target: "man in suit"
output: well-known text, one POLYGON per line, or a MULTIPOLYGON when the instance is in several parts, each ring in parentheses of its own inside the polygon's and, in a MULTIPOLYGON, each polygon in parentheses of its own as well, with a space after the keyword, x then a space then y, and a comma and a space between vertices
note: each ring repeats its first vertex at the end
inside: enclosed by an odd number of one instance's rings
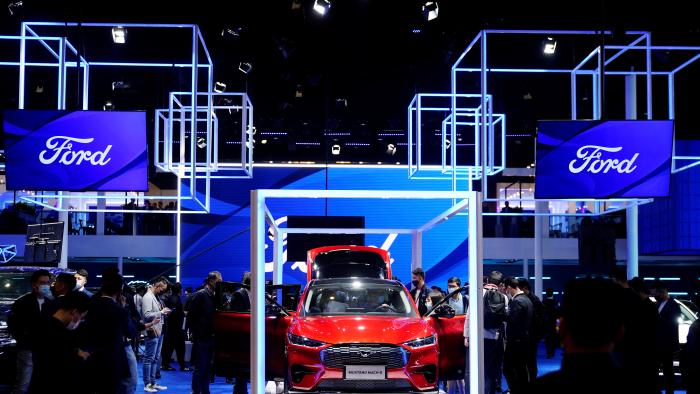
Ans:
POLYGON ((52 297, 50 288, 51 274, 46 270, 36 270, 30 278, 32 291, 17 299, 12 306, 8 319, 8 331, 16 341, 17 354, 16 359, 16 375, 15 384, 12 391, 13 394, 23 394, 28 391, 33 369, 32 348, 34 343, 32 333, 41 323, 42 310, 50 306, 52 297))
POLYGON ((530 341, 528 359, 528 363, 527 363, 530 381, 534 381, 538 375, 537 354, 539 345, 544 335, 545 308, 542 302, 531 290, 529 281, 525 278, 520 278, 518 281, 520 289, 522 290, 531 302, 533 306, 533 316, 530 331, 530 341))
POLYGON ((189 371, 185 363, 185 333, 183 327, 185 315, 183 309, 183 304, 181 299, 182 287, 181 283, 175 283, 172 287, 172 294, 166 298, 165 303, 166 307, 170 308, 171 312, 167 320, 167 327, 163 344, 162 359, 162 370, 171 371, 176 370, 170 366, 170 362, 174 350, 176 353, 180 371, 189 371))
POLYGON ((572 281, 566 286, 563 298, 560 321, 560 332, 563 346, 565 351, 560 370, 540 377, 530 387, 528 392, 534 394, 558 394, 562 393, 583 394, 601 394, 638 393, 635 379, 625 379, 624 371, 615 364, 612 353, 615 344, 622 336, 624 331, 623 326, 624 317, 620 312, 622 305, 621 288, 610 280, 599 278, 586 278, 572 281))
POLYGON ((122 307, 122 293, 123 279, 118 273, 106 270, 103 274, 102 283, 99 296, 92 300, 82 332, 84 332, 86 344, 85 349, 91 355, 88 360, 86 376, 90 379, 91 391, 98 393, 117 393, 123 380, 130 376, 129 362, 125 350, 126 343, 125 338, 130 336, 129 318, 128 311, 122 307))
POLYGON ((518 394, 524 393, 530 381, 528 367, 528 362, 531 344, 530 339, 532 322, 534 311, 532 303, 525 293, 521 290, 517 278, 509 277, 504 280, 506 292, 511 299, 508 305, 508 314, 506 323, 506 345, 504 357, 504 373, 511 393, 518 394))
POLYGON ((678 328, 681 315, 680 307, 675 300, 669 296, 668 288, 663 282, 657 281, 654 287, 654 295, 656 299, 659 316, 657 323, 656 344, 657 363, 661 366, 664 377, 664 387, 667 393, 674 393, 675 377, 673 367, 673 357, 675 352, 679 350, 679 333, 678 328))
POLYGON ((420 315, 423 316, 432 306, 432 302, 429 297, 429 294, 431 290, 425 283, 425 273, 422 268, 418 267, 412 271, 412 280, 411 282, 413 287, 410 291, 411 296, 417 305, 420 315))
POLYGON ((557 320, 559 316, 559 302, 553 298, 553 288, 547 288, 545 294, 545 298, 542 302, 544 307, 544 313, 545 319, 543 329, 544 338, 545 340, 547 359, 550 359, 554 357, 556 349, 559 343, 559 339, 557 333, 557 320))
POLYGON ((88 272, 84 269, 80 269, 75 273, 75 277, 77 285, 76 291, 77 290, 87 295, 88 297, 92 297, 94 295, 84 286, 87 284, 88 276, 88 272))
MULTIPOLYGON (((196 292, 192 298, 189 308, 188 319, 193 341, 193 352, 196 348, 197 358, 195 368, 192 378, 192 393, 197 394, 209 394, 210 372, 211 372, 214 347, 214 331, 215 293, 216 287, 222 280, 221 274, 216 271, 212 271, 207 277, 204 288, 196 292)), ((245 380, 241 380, 244 384, 240 384, 238 378, 234 387, 234 393, 245 391, 245 380)))
MULTIPOLYGON (((162 349, 163 337, 163 323, 162 321, 147 330, 147 337, 145 340, 145 348, 143 366, 143 373, 144 391, 154 393, 168 388, 157 384, 156 377, 159 371, 161 362, 160 357, 162 349)), ((167 279, 160 277, 154 281, 142 299, 142 314, 144 323, 150 322, 159 318, 164 319, 170 313, 170 309, 163 306, 158 296, 167 289, 167 279)))

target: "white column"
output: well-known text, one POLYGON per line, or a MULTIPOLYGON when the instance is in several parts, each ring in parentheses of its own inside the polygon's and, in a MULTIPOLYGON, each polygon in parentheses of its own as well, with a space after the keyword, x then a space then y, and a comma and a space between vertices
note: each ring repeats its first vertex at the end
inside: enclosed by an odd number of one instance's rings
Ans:
POLYGON ((411 269, 412 271, 416 268, 422 267, 422 232, 415 231, 412 235, 412 252, 411 269))
POLYGON ((58 266, 60 268, 66 269, 67 267, 68 254, 69 250, 68 246, 68 233, 70 228, 69 223, 69 215, 67 210, 68 206, 67 201, 62 197, 64 192, 59 192, 60 197, 59 202, 59 206, 61 210, 59 213, 59 221, 63 223, 63 231, 61 249, 61 254, 58 266))
MULTIPOLYGON (((98 235, 105 235, 105 212, 97 212, 95 234, 98 235)), ((106 207, 106 200, 102 198, 97 198, 97 206, 98 210, 104 210, 106 207)), ((106 196, 104 192, 98 192, 98 197, 106 196)))
MULTIPOLYGON (((627 278, 629 279, 638 276, 639 255, 638 250, 638 205, 626 208, 626 221, 627 237, 626 241, 627 251, 627 278)), ((637 100, 636 75, 625 75, 625 97, 626 119, 637 119, 637 100)))
POLYGON ((117 259, 117 267, 120 274, 121 275, 125 274, 124 273, 123 268, 123 258, 122 256, 118 256, 117 259))
POLYGON ((283 278, 283 243, 281 234, 276 230, 274 235, 273 264, 273 284, 282 284, 283 278))
POLYGON ((265 273, 265 253, 264 249, 265 235, 265 229, 264 196, 260 195, 258 190, 251 190, 251 207, 250 212, 251 220, 251 242, 250 246, 251 256, 250 264, 251 280, 251 324, 250 347, 250 374, 251 394, 265 394, 265 303, 264 299, 265 273))
POLYGON ((523 261, 523 277, 527 279, 529 279, 529 260, 528 258, 524 258, 523 261))
MULTIPOLYGON (((543 273, 543 249, 544 227, 546 223, 546 216, 535 216, 535 239, 534 252, 535 256, 534 267, 534 274, 535 278, 534 291, 538 297, 542 298, 543 290, 543 285, 542 281, 543 273)), ((536 204, 536 213, 544 213, 548 212, 548 203, 539 201, 536 204)))
MULTIPOLYGON (((472 300, 482 300, 483 285, 482 281, 483 271, 483 235, 481 204, 483 193, 473 191, 473 197, 469 200, 468 229, 468 246, 469 266, 468 270, 469 295, 472 300)), ((470 373, 468 382, 471 393, 483 393, 484 383, 484 356, 483 317, 483 302, 472 302, 469 311, 469 333, 470 337, 469 358, 470 373)))
POLYGON ((639 262, 638 239, 638 206, 635 205, 626 209, 626 219, 627 237, 626 241, 627 247, 627 275, 628 279, 639 276, 639 262))

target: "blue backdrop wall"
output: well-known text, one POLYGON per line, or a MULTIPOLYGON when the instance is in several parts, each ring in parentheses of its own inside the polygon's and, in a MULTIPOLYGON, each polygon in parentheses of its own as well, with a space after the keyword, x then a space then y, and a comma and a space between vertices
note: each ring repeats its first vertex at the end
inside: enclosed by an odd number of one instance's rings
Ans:
MULTIPOLYGON (((334 189, 405 190, 450 190, 450 181, 446 179, 407 179, 406 168, 381 168, 343 167, 318 168, 256 167, 253 179, 217 180, 212 181, 211 204, 211 215, 183 215, 181 230, 181 276, 184 286, 198 286, 210 270, 221 271, 225 281, 239 281, 249 268, 250 243, 250 189, 334 189)), ((284 199, 268 200, 268 205, 279 226, 286 227, 286 216, 291 215, 321 215, 364 216, 367 228, 416 228, 450 207, 451 201, 423 200, 284 199)), ((446 280, 453 275, 467 281, 467 216, 457 216, 429 231, 423 238, 423 266, 426 271, 429 284, 446 288, 446 280)), ((379 247, 386 246, 394 259, 393 273, 404 283, 410 281, 411 235, 366 235, 366 244, 379 247)), ((305 262, 286 261, 286 246, 285 242, 284 283, 305 283, 305 262)), ((272 240, 270 235, 266 243, 267 276, 271 280, 272 240)))

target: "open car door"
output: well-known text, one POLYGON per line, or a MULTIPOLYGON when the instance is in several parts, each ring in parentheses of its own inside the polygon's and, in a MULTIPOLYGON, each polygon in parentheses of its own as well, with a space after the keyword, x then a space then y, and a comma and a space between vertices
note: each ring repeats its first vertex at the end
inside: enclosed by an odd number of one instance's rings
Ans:
MULTIPOLYGON (((249 286, 238 283, 228 282, 222 282, 217 289, 216 296, 217 303, 214 324, 216 344, 214 362, 216 374, 220 376, 231 377, 248 377, 250 373, 250 333, 251 321, 249 291, 249 286)), ((266 350, 266 375, 269 380, 286 376, 285 338, 299 300, 300 285, 272 285, 266 287, 266 322, 265 326, 266 350)))
POLYGON ((463 287, 449 294, 445 298, 433 303, 433 308, 426 313, 425 318, 435 330, 438 336, 439 356, 439 376, 440 380, 456 380, 463 379, 465 375, 466 363, 466 348, 464 344, 464 338, 463 334, 468 304, 468 287, 463 287), (461 306, 462 311, 456 311, 462 313, 455 313, 455 309, 450 304, 450 298, 457 306, 461 306))

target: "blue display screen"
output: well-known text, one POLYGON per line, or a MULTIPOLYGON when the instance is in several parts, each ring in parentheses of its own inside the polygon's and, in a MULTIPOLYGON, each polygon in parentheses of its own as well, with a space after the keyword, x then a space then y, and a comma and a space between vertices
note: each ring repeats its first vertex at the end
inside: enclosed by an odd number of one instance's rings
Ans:
MULTIPOLYGON (((198 286, 210 270, 219 270, 226 281, 241 281, 244 272, 250 270, 250 189, 321 189, 350 190, 451 190, 450 178, 443 180, 408 180, 406 168, 327 168, 256 167, 254 179, 219 179, 211 185, 211 215, 183 215, 181 229, 181 278, 186 286, 198 286)), ((267 205, 278 226, 287 227, 288 216, 364 216, 366 228, 417 229, 451 206, 452 200, 324 199, 268 199, 267 205)), ((467 216, 456 216, 426 232, 423 237, 423 265, 429 284, 447 288, 447 278, 457 276, 465 283, 468 271, 467 216)), ((393 260, 392 271, 403 283, 409 283, 411 276, 411 254, 412 238, 410 234, 367 234, 364 241, 367 246, 383 247, 389 251, 393 260)), ((306 259, 287 259, 287 237, 283 241, 284 262, 283 283, 306 283, 306 259)), ((267 278, 272 279, 273 243, 270 231, 265 241, 267 278)), ((183 194, 188 193, 183 186, 183 194)))
POLYGON ((631 198, 664 197, 669 195, 673 141, 673 121, 542 121, 538 123, 535 197, 539 199, 568 198, 631 198))
POLYGON ((11 190, 90 191, 148 191, 147 178, 148 161, 146 138, 146 112, 81 111, 5 110, 2 123, 6 161, 7 188, 11 190))

